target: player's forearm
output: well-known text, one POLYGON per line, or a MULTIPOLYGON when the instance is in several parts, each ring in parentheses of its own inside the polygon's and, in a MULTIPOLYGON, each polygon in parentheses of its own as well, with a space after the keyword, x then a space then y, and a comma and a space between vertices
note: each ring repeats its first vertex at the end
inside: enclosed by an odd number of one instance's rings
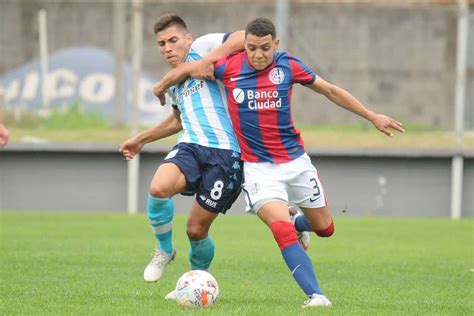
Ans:
POLYGON ((339 87, 332 85, 330 91, 330 93, 325 96, 334 103, 366 119, 372 123, 374 117, 376 113, 368 109, 358 100, 351 94, 347 91, 339 87))
POLYGON ((243 31, 236 31, 230 35, 228 39, 221 45, 212 51, 203 58, 205 62, 213 64, 221 58, 235 51, 241 50, 244 48, 245 32, 243 31))
POLYGON ((182 130, 182 126, 180 121, 175 118, 174 115, 171 115, 159 124, 140 133, 136 137, 138 141, 145 144, 167 137, 173 135, 182 130))
POLYGON ((159 95, 164 93, 172 86, 186 79, 194 69, 198 68, 197 62, 190 62, 188 63, 184 63, 177 67, 169 71, 154 87, 153 92, 155 96, 159 96, 159 95))

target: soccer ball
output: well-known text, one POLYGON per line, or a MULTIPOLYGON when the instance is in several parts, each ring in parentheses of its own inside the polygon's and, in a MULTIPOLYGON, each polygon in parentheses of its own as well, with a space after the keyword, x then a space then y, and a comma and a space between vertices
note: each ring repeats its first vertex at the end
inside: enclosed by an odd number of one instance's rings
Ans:
POLYGON ((176 300, 181 306, 188 307, 208 307, 215 304, 219 295, 219 288, 216 279, 208 272, 201 270, 193 270, 185 273, 181 276, 177 282, 175 290, 176 292, 176 300))

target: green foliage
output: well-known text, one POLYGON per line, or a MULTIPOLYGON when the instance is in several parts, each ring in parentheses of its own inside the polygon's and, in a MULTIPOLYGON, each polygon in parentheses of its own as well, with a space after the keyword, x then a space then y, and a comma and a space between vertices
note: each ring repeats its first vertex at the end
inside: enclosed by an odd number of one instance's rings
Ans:
MULTIPOLYGON (((269 231, 255 216, 239 216, 225 215, 217 218, 211 230, 216 246, 216 253, 211 271, 219 283, 221 290, 220 302, 212 309, 191 311, 197 315, 301 315, 305 314, 340 315, 473 315, 472 256, 473 220, 368 218, 335 217, 336 231, 334 237, 323 239, 313 235, 308 254, 312 260, 321 286, 333 303, 333 308, 301 309, 305 296, 293 280, 269 231)), ((145 215, 130 216, 125 214, 95 214, 30 212, 1 212, 1 296, 0 313, 4 315, 14 314, 173 315, 188 315, 192 312, 162 298, 173 288, 178 277, 189 269, 187 254, 189 245, 185 231, 186 216, 180 214, 175 217, 173 234, 178 256, 167 269, 163 278, 157 283, 145 283, 142 278, 144 268, 149 261, 155 243, 145 215)))
POLYGON ((54 129, 75 130, 79 129, 102 128, 108 128, 108 123, 106 119, 105 120, 99 111, 85 112, 78 101, 69 107, 65 110, 60 110, 56 109, 52 111, 48 117, 44 120, 43 124, 45 128, 50 129, 54 129))
POLYGON ((39 111, 29 111, 13 110, 5 111, 5 122, 9 128, 21 128, 54 130, 73 130, 96 129, 105 129, 109 127, 109 121, 97 110, 89 111, 85 111, 80 103, 78 101, 70 105, 62 106, 52 106, 48 113, 46 113, 39 111))

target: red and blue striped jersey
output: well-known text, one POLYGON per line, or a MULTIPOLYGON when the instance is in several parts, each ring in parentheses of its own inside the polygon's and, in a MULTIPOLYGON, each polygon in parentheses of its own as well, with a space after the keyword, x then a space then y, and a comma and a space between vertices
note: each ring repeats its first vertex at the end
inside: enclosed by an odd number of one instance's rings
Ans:
POLYGON ((305 152, 304 145, 299 130, 295 128, 291 113, 291 100, 293 84, 298 83, 305 85, 313 83, 316 78, 315 73, 295 57, 286 52, 275 52, 273 63, 264 70, 258 71, 249 63, 246 51, 240 51, 224 57, 215 63, 215 77, 223 82, 226 89, 229 113, 242 153, 242 160, 250 162, 262 162, 281 163, 290 161, 300 156, 305 152))

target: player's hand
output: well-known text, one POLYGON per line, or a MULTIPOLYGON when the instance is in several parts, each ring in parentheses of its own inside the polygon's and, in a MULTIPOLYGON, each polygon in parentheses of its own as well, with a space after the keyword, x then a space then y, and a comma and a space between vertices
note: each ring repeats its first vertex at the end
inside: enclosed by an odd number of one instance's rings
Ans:
POLYGON ((159 99, 160 103, 162 106, 166 105, 166 94, 165 96, 166 90, 162 88, 164 87, 162 86, 161 81, 156 84, 155 85, 153 89, 153 94, 159 99))
POLYGON ((196 64, 200 65, 195 70, 191 72, 190 76, 194 78, 206 80, 215 80, 214 73, 214 64, 204 59, 196 62, 196 64))
POLYGON ((1 122, 0 124, 0 148, 4 147, 7 143, 9 139, 9 132, 6 128, 1 122))
POLYGON ((143 148, 144 144, 143 142, 139 142, 135 137, 132 137, 124 142, 120 145, 119 150, 122 154, 126 160, 132 160, 136 154, 138 154, 141 150, 143 148))
POLYGON ((404 132, 405 131, 402 127, 402 123, 395 120, 385 115, 381 114, 375 114, 374 118, 372 120, 373 125, 380 131, 386 135, 390 137, 394 137, 391 131, 391 129, 396 130, 400 132, 404 132))

